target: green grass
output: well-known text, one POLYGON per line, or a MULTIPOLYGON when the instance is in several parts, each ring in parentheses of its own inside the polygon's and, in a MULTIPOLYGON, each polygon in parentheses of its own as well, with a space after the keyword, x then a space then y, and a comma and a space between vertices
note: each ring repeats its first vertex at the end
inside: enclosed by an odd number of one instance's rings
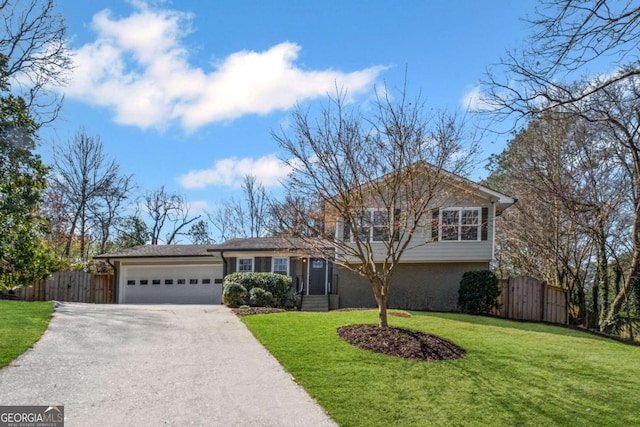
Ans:
POLYGON ((28 302, 0 300, 0 368, 4 367, 34 345, 46 330, 53 311, 53 306, 51 302, 28 302))
POLYGON ((410 318, 390 317, 390 324, 435 334, 451 340, 467 350, 466 358, 455 361, 421 362, 404 360, 355 348, 338 337, 335 329, 341 325, 377 322, 377 314, 372 311, 349 311, 345 312, 315 313, 293 312, 243 317, 243 321, 263 344, 341 426, 569 426, 619 426, 640 425, 640 347, 635 347, 565 328, 456 314, 416 313, 410 318))

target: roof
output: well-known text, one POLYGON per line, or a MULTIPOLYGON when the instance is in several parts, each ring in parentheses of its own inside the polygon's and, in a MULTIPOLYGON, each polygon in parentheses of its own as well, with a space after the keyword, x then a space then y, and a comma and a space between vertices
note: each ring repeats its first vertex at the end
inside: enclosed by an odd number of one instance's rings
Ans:
POLYGON ((137 258, 162 257, 210 257, 211 255, 207 250, 217 245, 141 245, 113 253, 101 254, 93 258, 100 259, 137 258))
POLYGON ((221 244, 213 245, 141 245, 113 253, 100 254, 94 257, 96 259, 119 259, 142 258, 181 257, 212 257, 212 252, 231 251, 292 251, 316 249, 318 245, 312 245, 307 239, 295 238, 273 237, 266 237, 264 238, 239 238, 231 239, 221 244))
POLYGON ((283 250, 292 251, 317 248, 317 244, 313 244, 307 239, 291 237, 265 237, 261 238, 239 238, 231 239, 221 244, 216 245, 208 250, 209 252, 228 251, 254 251, 283 250))

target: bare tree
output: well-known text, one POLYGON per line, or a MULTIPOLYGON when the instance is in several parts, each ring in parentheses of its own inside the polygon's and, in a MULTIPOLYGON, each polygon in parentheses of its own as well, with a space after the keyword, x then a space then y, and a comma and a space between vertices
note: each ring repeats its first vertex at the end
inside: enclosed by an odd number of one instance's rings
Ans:
POLYGON ((156 245, 163 243, 170 245, 178 243, 179 236, 186 233, 183 232, 185 227, 201 218, 201 215, 191 217, 188 204, 184 197, 178 194, 167 192, 163 185, 159 189, 145 193, 143 204, 143 209, 149 216, 151 220, 151 244, 156 245))
POLYGON ((432 209, 439 209, 451 193, 445 183, 453 177, 450 173, 463 173, 469 165, 476 148, 472 143, 465 148, 462 143, 463 135, 459 119, 446 115, 427 117, 420 99, 408 100, 403 89, 395 102, 387 91, 378 96, 370 116, 366 116, 357 109, 346 107, 346 93, 339 91, 322 110, 317 121, 299 107, 294 113, 291 134, 284 131, 272 135, 287 154, 286 161, 293 171, 285 187, 289 193, 303 198, 320 201, 326 221, 321 225, 307 219, 306 228, 313 230, 317 239, 301 236, 313 250, 336 264, 368 279, 378 305, 380 326, 387 326, 387 306, 392 276, 405 250, 426 243, 412 239, 419 229, 431 229, 432 209))
POLYGON ((249 231, 249 237, 258 237, 263 236, 266 230, 266 217, 268 210, 268 201, 267 194, 263 186, 254 175, 245 175, 243 182, 242 187, 246 201, 247 211, 247 223, 249 231))
POLYGON ((527 46, 522 51, 510 50, 499 66, 500 74, 490 73, 485 83, 488 93, 486 99, 493 114, 500 113, 505 117, 516 113, 516 117, 528 116, 569 104, 575 104, 611 86, 640 75, 640 58, 637 53, 640 41, 640 6, 631 1, 614 2, 602 0, 544 0, 538 5, 536 15, 530 19, 534 32, 527 46), (583 76, 577 74, 587 70, 587 66, 595 60, 604 58, 616 68, 607 74, 600 75, 579 91, 566 83, 583 76))
POLYGON ((209 220, 217 230, 221 239, 238 238, 263 237, 268 233, 269 223, 271 222, 270 215, 270 197, 262 184, 252 175, 245 175, 241 186, 242 192, 242 199, 238 200, 234 198, 221 202, 216 210, 208 215, 209 220))
POLYGON ((269 226, 270 234, 278 236, 284 236, 299 237, 306 236, 313 237, 317 230, 323 229, 322 207, 318 198, 310 199, 298 195, 287 193, 282 200, 275 200, 270 203, 270 222, 269 226))
POLYGON ((65 85, 67 74, 71 67, 71 59, 66 40, 66 28, 63 17, 55 11, 55 0, 1 0, 0 5, 0 18, 2 25, 2 35, 0 35, 0 54, 7 58, 7 67, 5 71, 12 81, 14 90, 18 90, 27 103, 30 112, 39 123, 52 121, 56 117, 62 101, 52 90, 53 86, 65 85))
MULTIPOLYGON (((630 214, 625 234, 631 247, 625 271, 615 275, 625 279, 600 326, 608 333, 617 327, 621 308, 627 301, 640 273, 640 186, 640 154, 638 105, 640 98, 640 58, 638 54, 640 39, 640 7, 635 1, 609 2, 602 0, 548 0, 541 5, 535 18, 531 20, 535 32, 526 48, 520 52, 510 51, 502 64, 503 75, 500 79, 490 74, 486 82, 488 87, 487 102, 494 117, 535 120, 550 112, 558 116, 572 115, 582 120, 596 123, 608 133, 612 146, 607 161, 615 161, 619 171, 623 171, 621 183, 625 183, 629 202, 624 209, 630 214), (580 73, 589 72, 588 67, 595 60, 607 60, 614 69, 605 74, 593 75, 585 79, 580 73)), ((606 205, 601 205, 593 222, 601 235, 597 248, 597 274, 602 285, 607 287, 604 265, 607 242, 602 237, 609 216, 625 217, 606 205)), ((575 204, 577 210, 583 208, 575 204)))
POLYGON ((131 187, 131 176, 121 174, 119 165, 112 159, 107 158, 99 137, 88 136, 84 129, 79 129, 72 140, 56 150, 54 157, 53 171, 51 179, 51 191, 57 195, 53 200, 61 202, 70 219, 64 245, 63 256, 70 258, 72 244, 77 237, 79 244, 79 260, 87 260, 90 242, 99 240, 99 247, 103 249, 109 237, 109 231, 119 215, 123 203, 128 198, 131 187))
POLYGON ((611 264, 617 257, 630 249, 626 245, 613 243, 619 240, 626 241, 628 201, 626 193, 628 182, 624 170, 616 159, 615 146, 607 132, 599 123, 590 122, 570 114, 560 115, 547 113, 532 122, 511 141, 504 152, 493 157, 489 185, 501 191, 518 195, 518 205, 506 212, 498 226, 501 232, 497 234, 499 268, 510 273, 536 276, 549 283, 569 289, 572 305, 580 309, 572 312, 573 320, 587 325, 587 311, 591 311, 590 326, 596 326, 599 315, 604 317, 609 307, 611 264), (591 289, 591 307, 587 307, 586 289, 591 289))

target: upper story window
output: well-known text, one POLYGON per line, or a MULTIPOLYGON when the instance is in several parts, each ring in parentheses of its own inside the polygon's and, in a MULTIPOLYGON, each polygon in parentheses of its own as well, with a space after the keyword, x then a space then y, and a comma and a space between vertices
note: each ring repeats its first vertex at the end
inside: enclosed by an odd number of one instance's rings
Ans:
POLYGON ((252 272, 253 270, 253 258, 239 258, 238 261, 238 266, 237 271, 240 272, 252 272))
MULTIPOLYGON (((388 241, 389 237, 389 217, 387 209, 370 208, 363 211, 358 219, 360 223, 358 227, 358 236, 361 241, 366 241, 381 242, 388 241)), ((354 237, 350 231, 349 223, 345 221, 345 237, 349 236, 350 241, 354 241, 354 237)))
POLYGON ((272 272, 275 273, 284 275, 288 276, 289 274, 289 259, 287 258, 273 258, 272 263, 272 272))
POLYGON ((482 222, 481 213, 481 208, 449 208, 441 210, 441 217, 440 238, 444 241, 479 241, 481 238, 481 226, 482 222))

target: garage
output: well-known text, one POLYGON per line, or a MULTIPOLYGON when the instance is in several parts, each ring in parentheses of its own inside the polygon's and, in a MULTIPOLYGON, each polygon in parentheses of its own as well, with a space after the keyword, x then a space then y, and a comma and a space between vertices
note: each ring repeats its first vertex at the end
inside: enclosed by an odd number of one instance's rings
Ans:
POLYGON ((117 302, 121 304, 222 304, 223 262, 219 255, 211 253, 212 245, 143 245, 126 249, 119 252, 99 255, 93 258, 108 264, 113 269, 117 302))
POLYGON ((167 303, 180 304, 221 304, 222 296, 222 264, 215 265, 163 265, 159 266, 145 265, 122 265, 121 270, 122 283, 120 287, 122 291, 119 302, 127 304, 163 304, 167 303))

